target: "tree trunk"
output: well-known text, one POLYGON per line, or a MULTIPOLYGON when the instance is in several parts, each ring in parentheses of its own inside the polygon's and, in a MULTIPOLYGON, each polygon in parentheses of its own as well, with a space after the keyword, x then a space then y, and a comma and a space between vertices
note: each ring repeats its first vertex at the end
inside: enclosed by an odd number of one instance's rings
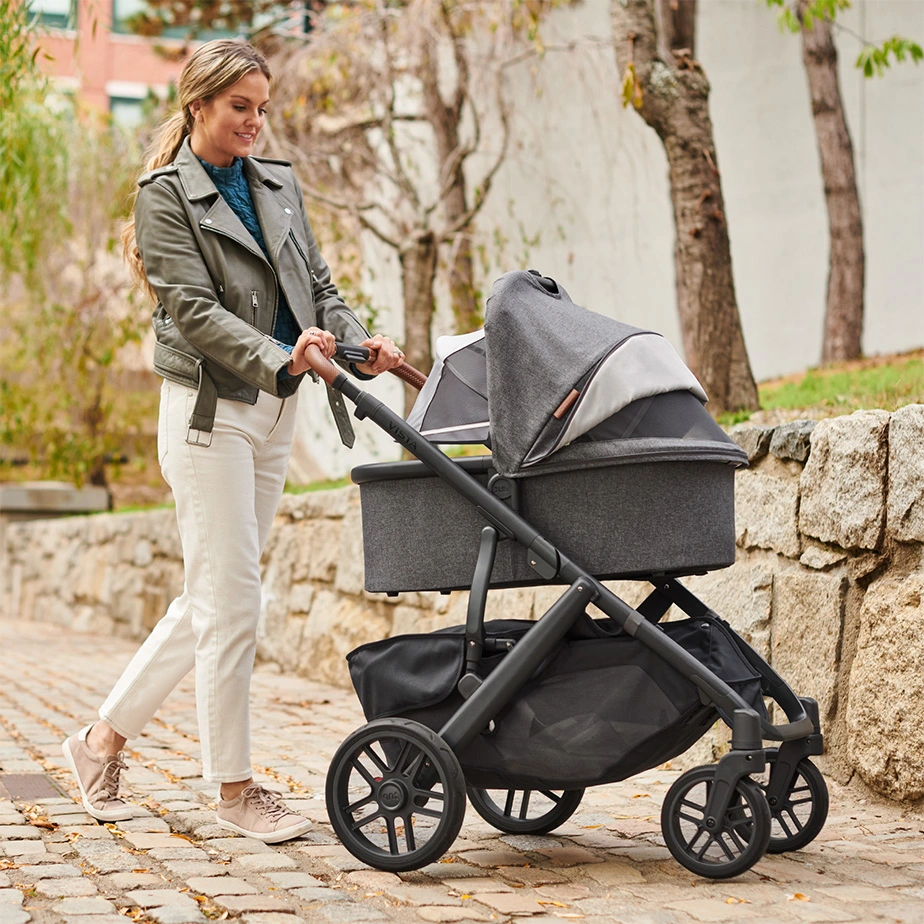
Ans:
POLYGON ((811 28, 806 28, 803 19, 808 0, 799 0, 798 13, 802 27, 803 59, 808 81, 822 173, 829 226, 830 254, 821 362, 825 364, 859 357, 862 353, 865 263, 862 220, 855 173, 853 149, 844 114, 837 69, 837 55, 829 21, 815 17, 811 28))
MULTIPOLYGON (((399 252, 399 259, 401 264, 405 322, 405 348, 407 362, 422 372, 429 373, 432 365, 431 344, 432 326, 435 304, 433 291, 437 265, 437 242, 431 231, 417 233, 399 252)), ((418 394, 417 389, 405 384, 405 413, 409 412, 418 394)))
POLYGON ((611 15, 617 63, 622 72, 633 64, 641 97, 640 114, 662 139, 668 160, 670 188, 675 222, 675 259, 679 316, 687 362, 708 393, 712 414, 735 410, 756 410, 760 405, 745 346, 735 294, 726 217, 708 103, 709 83, 693 55, 695 0, 611 0, 611 15), (655 28, 655 1, 662 31, 655 28))
MULTIPOLYGON (((450 34, 455 54, 457 86, 451 102, 445 102, 439 90, 438 67, 431 36, 424 38, 427 43, 422 49, 420 71, 426 120, 432 127, 435 135, 440 173, 439 181, 444 185, 443 210, 449 226, 468 211, 467 195, 459 133, 463 104, 468 95, 468 68, 466 54, 461 38, 453 32, 451 23, 444 19, 444 27, 450 34)), ((471 231, 467 228, 458 233, 452 247, 449 262, 449 279, 451 299, 457 332, 464 333, 482 326, 483 319, 474 282, 474 266, 471 231)))

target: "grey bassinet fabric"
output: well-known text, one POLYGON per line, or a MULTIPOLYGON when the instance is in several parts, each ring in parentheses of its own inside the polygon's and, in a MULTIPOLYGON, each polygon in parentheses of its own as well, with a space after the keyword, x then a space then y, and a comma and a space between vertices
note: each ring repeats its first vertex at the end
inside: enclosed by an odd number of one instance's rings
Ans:
MULTIPOLYGON (((681 461, 665 459, 648 463, 626 457, 621 465, 596 459, 604 468, 582 461, 558 472, 550 465, 521 480, 520 513, 546 538, 580 566, 601 579, 638 577, 657 572, 688 574, 727 567, 735 560, 734 467, 714 458, 697 459, 695 453, 681 461)), ((364 588, 370 592, 389 592, 462 589, 470 587, 478 554, 480 531, 486 525, 477 508, 418 461, 359 466, 353 470, 353 480, 360 485, 364 546, 364 588)), ((493 587, 530 585, 542 582, 528 563, 526 550, 516 542, 500 542, 490 583, 493 587)), ((460 459, 457 464, 485 485, 493 470, 490 457, 460 459)), ((575 444, 593 448, 597 443, 575 444)))
MULTIPOLYGON (((532 272, 519 271, 505 274, 494 283, 486 308, 485 335, 488 397, 495 468, 505 476, 516 477, 636 400, 675 391, 688 391, 704 402, 707 395, 662 335, 623 323, 575 305, 564 289, 532 272)), ((735 446, 723 433, 715 439, 735 446)))

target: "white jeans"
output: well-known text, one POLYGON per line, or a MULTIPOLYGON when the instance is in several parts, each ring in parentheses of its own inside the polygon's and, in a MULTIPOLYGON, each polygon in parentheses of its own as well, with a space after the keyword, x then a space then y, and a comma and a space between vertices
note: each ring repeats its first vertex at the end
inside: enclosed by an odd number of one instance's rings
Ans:
POLYGON ((197 708, 204 778, 212 783, 244 781, 251 777, 249 695, 261 603, 260 558, 283 490, 295 423, 296 397, 282 400, 262 391, 255 406, 219 398, 210 446, 187 443, 189 417, 195 400, 195 390, 165 381, 162 387, 158 432, 158 454, 163 474, 174 495, 185 568, 185 586, 134 657, 100 709, 99 716, 124 738, 136 738, 177 683, 195 666, 197 708))

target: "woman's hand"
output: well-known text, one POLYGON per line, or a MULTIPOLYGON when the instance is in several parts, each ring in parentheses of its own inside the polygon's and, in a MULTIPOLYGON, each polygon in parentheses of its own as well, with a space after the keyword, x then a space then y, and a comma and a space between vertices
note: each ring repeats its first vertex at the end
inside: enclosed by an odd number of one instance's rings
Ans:
POLYGON ((396 345, 392 339, 378 333, 373 337, 365 340, 359 345, 370 349, 370 359, 365 363, 356 365, 357 370, 368 375, 377 375, 400 365, 404 362, 404 354, 396 345))
POLYGON ((319 347, 324 357, 331 360, 336 350, 336 340, 332 333, 312 327, 301 334, 293 350, 292 359, 288 367, 289 374, 293 376, 303 373, 311 368, 305 357, 305 351, 308 345, 313 344, 319 347))

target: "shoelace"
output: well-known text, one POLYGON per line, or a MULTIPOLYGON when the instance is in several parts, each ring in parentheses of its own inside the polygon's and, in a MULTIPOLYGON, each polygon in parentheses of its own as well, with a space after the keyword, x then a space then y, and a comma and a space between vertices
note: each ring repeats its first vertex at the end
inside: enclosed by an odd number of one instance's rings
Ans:
POLYGON ((290 812, 281 802, 282 794, 264 788, 257 783, 246 788, 242 793, 243 800, 251 803, 257 811, 264 815, 269 821, 277 821, 290 812))
POLYGON ((104 767, 99 796, 108 799, 118 799, 119 784, 121 771, 129 769, 123 760, 123 753, 121 750, 117 755, 112 755, 107 761, 104 767))

